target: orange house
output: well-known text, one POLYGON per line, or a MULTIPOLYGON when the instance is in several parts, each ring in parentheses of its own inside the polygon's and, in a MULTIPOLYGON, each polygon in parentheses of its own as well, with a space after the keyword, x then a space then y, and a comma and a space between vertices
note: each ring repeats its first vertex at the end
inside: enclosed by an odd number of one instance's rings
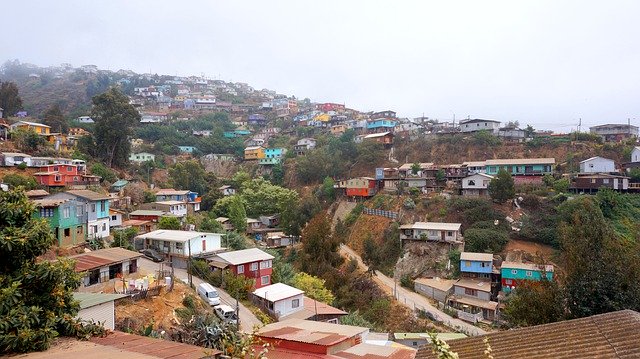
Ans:
POLYGON ((371 197, 377 192, 376 180, 372 178, 366 177, 360 177, 358 178, 353 178, 346 181, 346 187, 345 194, 348 196, 371 197))
POLYGON ((99 184, 100 177, 87 175, 78 170, 78 166, 69 164, 50 164, 52 165, 40 166, 41 171, 34 174, 38 183, 45 186, 54 187, 62 187, 75 184, 99 184))

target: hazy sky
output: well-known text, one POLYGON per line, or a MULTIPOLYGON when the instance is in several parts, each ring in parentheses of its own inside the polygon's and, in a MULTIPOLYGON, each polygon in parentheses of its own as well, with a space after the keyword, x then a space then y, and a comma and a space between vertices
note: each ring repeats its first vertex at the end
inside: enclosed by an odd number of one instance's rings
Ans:
POLYGON ((89 1, 22 1, 7 1, 2 5, 4 34, 0 38, 0 60, 15 59, 44 66, 68 62, 75 65, 92 64, 113 70, 124 68, 140 72, 187 75, 198 74, 241 82, 316 101, 339 102, 360 110, 395 109, 400 116, 414 117, 422 115, 442 119, 474 117, 515 120, 541 128, 567 130, 582 118, 583 125, 616 122, 640 124, 640 38, 640 1, 477 1, 212 1, 151 1, 129 0, 89 1))

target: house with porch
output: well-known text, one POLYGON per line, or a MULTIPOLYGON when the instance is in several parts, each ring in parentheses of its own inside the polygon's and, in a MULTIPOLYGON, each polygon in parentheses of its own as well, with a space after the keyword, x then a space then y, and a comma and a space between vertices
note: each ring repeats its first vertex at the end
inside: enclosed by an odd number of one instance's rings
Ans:
POLYGON ((75 261, 75 273, 84 273, 81 282, 81 287, 88 287, 97 284, 106 282, 138 271, 138 260, 143 254, 135 252, 119 247, 106 248, 67 257, 75 261))
POLYGON ((513 177, 516 184, 521 183, 542 183, 543 176, 547 174, 553 174, 556 162, 554 158, 530 158, 528 159, 494 159, 485 161, 486 167, 486 174, 494 176, 502 169, 506 170, 513 177))
POLYGON ((627 191, 629 188, 629 183, 630 177, 619 175, 613 175, 605 173, 596 173, 592 174, 579 174, 571 179, 570 190, 576 193, 597 193, 600 188, 608 188, 617 191, 627 191))
POLYGON ((40 171, 33 174, 39 184, 43 186, 52 187, 62 187, 76 185, 99 185, 100 181, 100 177, 85 174, 84 171, 79 170, 79 166, 71 164, 48 164, 40 167, 40 171))
POLYGON ((244 149, 244 159, 247 160, 257 160, 265 158, 265 152, 264 154, 265 149, 261 146, 249 146, 244 149))
POLYGON ((462 278, 453 284, 453 294, 448 299, 448 304, 458 312, 458 317, 463 320, 475 323, 482 320, 494 321, 497 317, 498 303, 493 300, 491 281, 483 278, 462 278))
POLYGON ((212 255, 221 250, 221 240, 222 234, 214 233, 190 231, 170 230, 162 230, 162 229, 136 236, 134 240, 142 242, 142 247, 146 249, 150 248, 165 256, 176 268, 186 268, 190 257, 194 257, 203 258, 212 255))
POLYGON ((462 242, 461 223, 424 222, 416 222, 412 224, 405 224, 400 226, 400 240, 413 240, 436 241, 456 243, 462 242))
POLYGON ((59 247, 69 247, 85 243, 87 232, 87 224, 83 204, 74 199, 66 198, 60 199, 37 199, 33 201, 35 207, 34 218, 43 218, 47 220, 59 247))
POLYGON ((257 248, 250 248, 248 249, 219 253, 209 259, 208 261, 211 267, 223 270, 228 270, 236 275, 241 275, 247 278, 254 280, 255 288, 259 288, 270 285, 271 281, 273 262, 273 256, 257 248))

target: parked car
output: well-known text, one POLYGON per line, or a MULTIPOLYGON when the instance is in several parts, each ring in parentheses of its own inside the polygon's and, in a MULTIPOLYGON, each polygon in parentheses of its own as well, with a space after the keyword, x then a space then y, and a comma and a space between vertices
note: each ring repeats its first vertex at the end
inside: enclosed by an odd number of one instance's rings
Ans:
POLYGON ((221 303, 219 295, 217 291, 211 284, 207 283, 200 283, 197 288, 197 292, 200 297, 211 306, 221 305, 221 303))
POLYGON ((237 325, 238 321, 237 319, 238 319, 235 311, 231 306, 227 305, 219 305, 213 308, 216 314, 223 322, 232 324, 237 325))
POLYGON ((146 257, 154 262, 161 262, 164 260, 163 256, 154 250, 152 249, 144 249, 139 252, 141 253, 146 257))

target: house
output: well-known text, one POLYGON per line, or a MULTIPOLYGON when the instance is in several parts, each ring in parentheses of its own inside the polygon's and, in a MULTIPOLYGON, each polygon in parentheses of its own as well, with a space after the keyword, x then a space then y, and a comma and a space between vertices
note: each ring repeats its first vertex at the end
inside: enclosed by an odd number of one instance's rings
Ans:
POLYGON ((154 112, 145 112, 141 114, 141 118, 140 123, 160 123, 165 121, 168 119, 168 115, 166 113, 154 112))
POLYGON ((603 141, 608 142, 620 142, 626 139, 638 137, 639 131, 638 126, 627 124, 606 124, 590 127, 590 133, 597 135, 601 137, 603 141))
POLYGON ((478 278, 462 278, 453 284, 453 295, 448 298, 448 305, 458 312, 458 318, 474 323, 483 320, 495 321, 497 318, 498 303, 493 300, 491 281, 486 279, 478 278))
POLYGON ((640 148, 639 146, 635 146, 632 151, 631 153, 631 157, 630 162, 634 163, 639 162, 640 162, 640 148))
POLYGON ((319 301, 317 301, 306 296, 303 296, 303 309, 299 311, 296 311, 288 315, 281 317, 279 321, 286 321, 292 319, 301 319, 321 322, 338 324, 340 319, 349 314, 346 312, 319 301))
POLYGON ((485 161, 485 173, 493 176, 497 175, 500 169, 503 169, 510 173, 514 179, 515 183, 542 183, 542 177, 547 174, 552 174, 555 166, 555 158, 532 158, 530 159, 494 159, 485 161))
POLYGON ((86 287, 112 280, 138 271, 138 259, 143 255, 120 247, 112 247, 74 255, 67 257, 75 261, 75 273, 84 273, 81 282, 81 286, 86 287))
POLYGON ((8 138, 10 130, 10 126, 6 120, 2 119, 1 114, 1 110, 0 112, 0 140, 6 141, 8 138))
POLYGON ((269 285, 260 287, 253 292, 251 296, 251 301, 257 306, 266 310, 268 314, 278 320, 283 317, 304 309, 303 301, 304 291, 298 289, 282 283, 276 283, 269 285))
POLYGON ((465 278, 478 278, 491 279, 493 271, 493 254, 489 253, 484 253, 462 252, 460 256, 460 268, 461 276, 465 278))
POLYGON ((38 184, 50 187, 61 187, 75 185, 99 185, 100 177, 96 176, 87 175, 78 170, 78 166, 69 164, 65 165, 61 164, 51 164, 51 165, 40 166, 40 171, 33 174, 38 184))
POLYGON ((24 163, 27 167, 31 167, 31 160, 32 156, 23 153, 9 152, 2 152, 1 155, 1 165, 7 167, 12 166, 16 166, 20 165, 24 163))
POLYGON ((266 225, 265 227, 264 225, 260 220, 251 218, 246 218, 247 226, 246 232, 249 233, 260 232, 260 231, 265 229, 266 225))
POLYGON ((76 118, 75 121, 79 123, 94 123, 95 121, 89 116, 80 116, 76 118))
MULTIPOLYGON (((513 359, 528 358, 532 359, 553 358, 573 359, 594 358, 636 358, 640 356, 640 342, 637 338, 637 329, 640 325, 640 313, 630 310, 623 310, 576 319, 503 331, 497 331, 489 334, 461 339, 456 339, 447 341, 451 351, 457 353, 460 359, 486 358, 486 342, 490 343, 493 357, 504 359, 513 359)), ((438 359, 439 355, 432 353, 432 346, 422 346, 418 351, 417 358, 426 359, 438 359)))
POLYGON ((129 213, 129 219, 131 220, 150 221, 155 223, 159 222, 160 218, 167 216, 166 212, 159 210, 137 210, 129 213))
POLYGON ((414 290, 418 293, 430 298, 434 299, 441 303, 447 303, 447 298, 452 294, 453 284, 455 280, 444 279, 436 277, 434 278, 418 278, 414 280, 414 290))
MULTIPOLYGON (((142 234, 151 232, 157 230, 157 223, 151 221, 134 219, 127 220, 123 220, 123 221, 120 227, 121 229, 133 228, 137 230, 137 234, 142 234)), ((136 250, 142 249, 142 244, 138 242, 133 244, 137 245, 136 250)))
POLYGON ((236 194, 236 189, 229 185, 224 185, 218 188, 218 189, 222 194, 224 196, 231 196, 236 194))
POLYGON ((603 187, 612 189, 618 191, 625 191, 629 189, 629 177, 619 175, 603 174, 594 173, 594 174, 579 175, 573 178, 570 187, 571 190, 575 192, 583 192, 594 193, 603 187))
POLYGON ((542 265, 531 263, 510 262, 504 261, 501 266, 501 277, 502 291, 508 293, 517 288, 518 283, 526 280, 539 281, 545 278, 552 281, 553 277, 554 269, 553 265, 542 265))
MULTIPOLYGON (((411 348, 418 349, 426 345, 427 346, 431 347, 431 339, 428 333, 393 333, 393 338, 392 338, 395 343, 401 344, 411 348)), ((447 342, 450 340, 466 338, 467 335, 460 333, 435 333, 436 337, 440 340, 447 342)))
POLYGON ((609 173, 616 172, 615 167, 615 163, 613 160, 597 156, 583 160, 579 162, 580 169, 580 173, 609 173))
POLYGON ((172 264, 178 268, 186 268, 190 257, 205 257, 212 254, 221 249, 221 238, 222 234, 191 231, 169 230, 157 230, 152 232, 136 236, 135 240, 143 242, 143 248, 150 248, 155 250, 164 255, 172 264))
POLYGON ((37 133, 42 135, 46 135, 50 134, 50 126, 45 125, 40 123, 24 121, 19 121, 11 125, 10 126, 12 132, 19 129, 26 130, 32 130, 37 133))
POLYGON ((263 238, 263 240, 268 248, 277 248, 289 246, 294 244, 295 240, 290 236, 286 235, 282 232, 271 232, 266 234, 263 238))
POLYGON ((274 257, 257 248, 248 249, 219 253, 209 260, 210 266, 220 269, 226 269, 237 275, 241 275, 247 278, 253 279, 255 283, 255 288, 260 288, 271 284, 271 280, 273 261, 274 257))
POLYGON ((400 240, 422 240, 433 241, 454 242, 458 242, 462 241, 461 227, 460 223, 421 222, 420 222, 416 222, 413 224, 405 224, 400 226, 400 240))
POLYGON ((118 180, 111 185, 109 191, 113 193, 117 193, 123 190, 126 185, 128 185, 129 181, 122 179, 120 180, 118 180))
POLYGON ((393 133, 386 131, 388 132, 383 132, 371 134, 364 136, 363 140, 365 141, 370 140, 368 141, 373 141, 384 145, 387 147, 392 145, 394 136, 393 133))
POLYGON ((345 195, 352 197, 369 197, 374 196, 377 192, 377 182, 375 179, 368 177, 360 177, 342 181, 340 181, 337 186, 337 188, 341 188, 345 190, 345 195))
POLYGON ((247 160, 256 160, 260 159, 265 158, 264 148, 260 146, 249 146, 244 149, 244 159, 247 160))
POLYGON ((222 225, 223 230, 228 231, 232 231, 234 227, 229 218, 225 217, 220 217, 216 218, 216 221, 222 225))
POLYGON ((303 155, 307 151, 315 148, 317 143, 316 139, 310 138, 303 138, 299 140, 298 140, 294 148, 296 155, 303 155))
POLYGON ((86 219, 87 231, 87 237, 88 239, 109 237, 110 233, 109 221, 110 217, 109 212, 109 201, 110 197, 90 190, 71 190, 66 192, 56 193, 45 198, 48 199, 74 199, 81 204, 81 208, 77 208, 77 212, 84 211, 83 215, 86 219))
POLYGON ((213 131, 211 130, 193 130, 192 133, 193 136, 204 137, 210 137, 213 133, 213 131))
POLYGON ((470 176, 466 177, 462 179, 461 190, 463 196, 474 197, 484 197, 489 195, 488 188, 490 183, 494 176, 489 175, 482 173, 477 173, 470 176))
POLYGON ((337 124, 332 126, 331 125, 330 131, 332 135, 341 135, 345 133, 347 129, 346 125, 342 124, 337 124))
POLYGON ((468 161, 462 163, 462 166, 466 167, 467 170, 467 174, 470 175, 478 173, 486 173, 486 161, 468 161))
POLYGON ((396 117, 396 112, 388 110, 384 111, 382 111, 373 113, 368 117, 372 120, 380 119, 382 118, 395 119, 396 117))
POLYGON ((283 155, 285 154, 286 150, 282 148, 264 148, 264 157, 259 159, 259 165, 273 165, 281 163, 283 155))
POLYGON ((512 127, 507 127, 499 128, 498 133, 497 132, 498 137, 502 138, 508 141, 519 142, 524 142, 526 138, 526 131, 514 126, 510 126, 512 127))
MULTIPOLYGON (((165 189, 161 189, 157 190, 156 195, 156 202, 173 201, 185 202, 188 214, 191 214, 200 210, 201 197, 199 197, 197 192, 186 190, 176 190, 172 188, 165 189)), ((177 208, 176 211, 181 211, 181 208, 177 208)))
POLYGON ((34 200, 41 199, 49 195, 49 192, 42 190, 37 189, 35 190, 30 190, 25 192, 26 196, 31 200, 34 200))
POLYGON ((392 133, 394 130, 398 122, 395 118, 379 118, 367 120, 366 127, 368 133, 381 133, 381 132, 385 133, 387 132, 392 133))
POLYGON ((180 152, 183 153, 190 154, 194 153, 197 149, 196 147, 192 146, 177 146, 180 152))
POLYGON ((124 294, 87 293, 80 293, 76 292, 72 294, 74 299, 79 302, 80 309, 77 315, 77 319, 87 322, 103 323, 104 328, 110 330, 115 330, 115 307, 114 302, 120 299, 128 297, 128 295, 124 294))
POLYGON ((460 131, 463 133, 468 133, 482 131, 487 131, 497 136, 500 126, 500 121, 493 120, 479 119, 467 119, 460 121, 460 131))
POLYGON ((265 138, 261 138, 255 137, 250 139, 245 142, 248 147, 263 146, 265 143, 265 138))
POLYGON ((52 233, 56 240, 59 247, 69 247, 85 243, 87 232, 87 222, 83 204, 73 199, 68 198, 58 199, 42 198, 33 201, 35 207, 34 218, 45 218, 48 222, 52 233))
POLYGON ((260 114, 251 114, 250 116, 249 114, 247 121, 249 125, 260 126, 262 126, 266 124, 266 119, 264 115, 260 114))
POLYGON ((323 112, 336 111, 334 112, 344 111, 345 109, 345 105, 343 104, 329 103, 324 103, 320 104, 316 104, 316 109, 317 109, 323 112))
POLYGON ((155 155, 150 153, 145 152, 141 152, 139 153, 132 153, 129 157, 129 161, 137 163, 141 163, 149 161, 155 161, 155 155))
POLYGON ((140 209, 145 210, 155 210, 165 212, 177 217, 181 218, 187 215, 187 204, 182 201, 169 200, 167 201, 157 201, 140 205, 140 209))
POLYGON ((113 228, 114 227, 118 227, 122 226, 123 220, 123 216, 125 213, 124 211, 112 208, 110 208, 109 211, 110 218, 109 222, 109 226, 113 228))
POLYGON ((263 225, 269 228, 273 228, 277 227, 280 223, 280 216, 279 214, 275 214, 273 215, 265 215, 259 216, 260 223, 261 221, 263 225))

